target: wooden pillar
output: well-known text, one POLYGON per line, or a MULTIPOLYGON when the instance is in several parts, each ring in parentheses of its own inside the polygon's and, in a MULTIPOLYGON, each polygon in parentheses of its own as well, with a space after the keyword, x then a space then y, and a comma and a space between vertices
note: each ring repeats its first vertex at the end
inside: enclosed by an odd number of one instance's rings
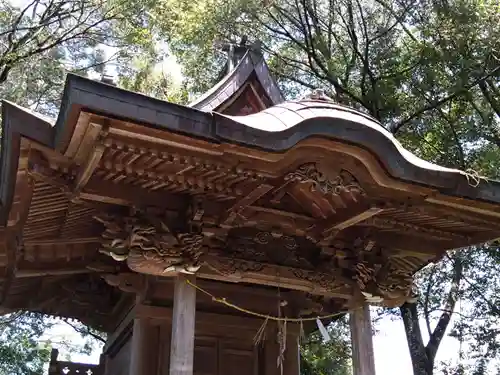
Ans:
POLYGON ((173 309, 170 354, 170 375, 193 375, 193 370, 195 327, 196 297, 196 293, 195 288, 187 284, 188 280, 194 282, 194 276, 190 276, 183 274, 179 274, 175 279, 173 309))
POLYGON ((60 373, 60 370, 58 364, 58 350, 54 348, 53 348, 51 352, 49 367, 49 375, 52 375, 60 373))
POLYGON ((284 374, 289 375, 300 375, 300 354, 299 341, 299 337, 295 335, 288 335, 287 340, 287 347, 285 355, 285 361, 284 374))
POLYGON ((362 308, 356 310, 350 314, 350 324, 352 348, 353 374, 356 375, 375 375, 375 369, 373 347, 371 323, 369 307, 366 303, 362 308))
POLYGON ((102 375, 109 375, 108 373, 107 364, 108 362, 107 357, 108 356, 103 353, 101 353, 99 362, 100 370, 102 375))
POLYGON ((155 342, 154 331, 150 321, 144 317, 134 317, 131 350, 130 375, 156 375, 156 364, 152 359, 155 353, 154 349, 155 342))

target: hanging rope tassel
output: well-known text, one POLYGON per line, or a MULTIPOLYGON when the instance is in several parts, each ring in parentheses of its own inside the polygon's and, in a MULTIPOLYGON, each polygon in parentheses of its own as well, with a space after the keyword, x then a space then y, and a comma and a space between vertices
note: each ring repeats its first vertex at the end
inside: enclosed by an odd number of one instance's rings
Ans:
POLYGON ((303 323, 303 321, 300 321, 299 326, 299 342, 301 345, 305 343, 306 339, 303 323))
POLYGON ((253 341, 255 346, 259 345, 261 343, 265 340, 266 330, 267 324, 269 319, 267 318, 266 318, 254 337, 254 339, 253 341))
POLYGON ((286 339, 287 333, 286 335, 287 322, 285 319, 284 321, 278 322, 278 334, 279 354, 277 360, 277 365, 280 369, 281 375, 283 375, 284 367, 285 356, 286 346, 286 339))
MULTIPOLYGON (((277 365, 280 369, 281 375, 283 375, 284 370, 284 366, 286 346, 286 338, 287 334, 286 332, 287 324, 286 315, 283 320, 278 321, 278 335, 277 339, 279 346, 279 354, 277 360, 277 365)), ((281 300, 280 290, 278 286, 278 295, 279 299, 278 310, 278 317, 281 318, 283 317, 283 309, 287 304, 287 300, 281 300)))
POLYGON ((468 169, 464 172, 467 179, 468 184, 473 187, 475 188, 475 187, 479 186, 480 183, 483 178, 484 180, 484 178, 480 176, 478 172, 472 169, 468 169))

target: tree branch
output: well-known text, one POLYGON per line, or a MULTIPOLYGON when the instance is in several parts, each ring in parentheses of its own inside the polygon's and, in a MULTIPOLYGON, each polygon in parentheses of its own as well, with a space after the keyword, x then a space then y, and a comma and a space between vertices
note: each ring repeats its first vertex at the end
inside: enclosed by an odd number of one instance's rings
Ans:
POLYGON ((419 109, 415 111, 409 116, 405 119, 394 125, 390 130, 395 135, 403 126, 417 118, 424 113, 430 110, 437 108, 450 101, 465 93, 469 90, 477 85, 481 82, 491 77, 500 71, 500 65, 487 74, 474 80, 474 81, 469 84, 462 87, 461 89, 457 90, 441 99, 434 102, 419 109))
POLYGON ((434 330, 431 335, 428 343, 425 348, 428 360, 433 364, 440 343, 443 338, 452 316, 458 296, 460 285, 463 275, 463 263, 460 254, 457 254, 453 260, 453 278, 445 305, 442 313, 434 330))
POLYGON ((77 332, 86 335, 88 335, 99 341, 106 344, 106 340, 100 336, 92 332, 91 331, 91 330, 86 327, 79 327, 70 322, 69 319, 62 319, 63 323, 64 322, 72 328, 77 332))

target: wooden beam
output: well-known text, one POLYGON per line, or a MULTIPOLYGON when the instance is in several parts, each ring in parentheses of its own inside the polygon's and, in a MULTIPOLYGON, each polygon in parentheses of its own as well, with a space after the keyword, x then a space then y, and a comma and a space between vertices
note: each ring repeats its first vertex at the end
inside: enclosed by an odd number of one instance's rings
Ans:
POLYGON ((374 353, 373 350, 372 331, 369 307, 366 303, 362 308, 353 311, 350 315, 350 324, 352 348, 353 375, 375 375, 374 353))
MULTIPOLYGON (((262 320, 249 315, 241 316, 231 315, 234 311, 228 308, 227 314, 215 313, 200 311, 196 311, 196 328, 202 330, 206 331, 206 324, 214 328, 218 327, 222 327, 227 330, 240 330, 241 332, 246 331, 254 337, 256 332, 262 325, 262 320)), ((136 316, 151 319, 158 322, 155 324, 161 324, 164 320, 169 325, 171 325, 173 320, 173 308, 165 307, 146 305, 136 305, 136 316)), ((288 329, 289 333, 299 334, 298 329, 292 324, 288 329)))
POLYGON ((341 220, 337 220, 337 222, 333 223, 325 228, 325 232, 329 232, 335 230, 339 231, 349 227, 357 224, 382 212, 385 209, 377 207, 371 207, 371 208, 355 214, 347 218, 341 220))
POLYGON ((194 348, 195 330, 196 296, 196 290, 187 283, 188 280, 194 282, 195 276, 180 274, 176 278, 174 288, 174 295, 172 325, 170 360, 170 375, 193 375, 194 348))
POLYGON ((106 259, 106 262, 94 261, 85 259, 76 261, 76 259, 68 265, 68 260, 55 259, 48 262, 38 261, 34 262, 26 261, 20 261, 17 265, 15 276, 17 278, 24 278, 46 276, 59 276, 92 273, 116 273, 122 266, 121 264, 113 263, 109 260, 106 259))
POLYGON ((369 238, 374 241, 375 241, 378 246, 389 249, 388 254, 394 253, 398 252, 409 256, 422 257, 432 257, 444 253, 445 250, 450 250, 463 247, 468 244, 454 240, 449 239, 431 240, 421 237, 416 231, 408 231, 404 233, 388 230, 386 231, 374 231, 373 235, 369 238))
POLYGON ((78 194, 88 181, 94 172, 104 154, 105 150, 105 146, 102 144, 96 144, 84 164, 81 166, 77 176, 75 180, 74 193, 78 194))
POLYGON ((23 242, 24 247, 46 246, 61 245, 71 245, 80 244, 97 243, 101 243, 102 239, 101 237, 86 237, 82 238, 71 238, 67 239, 63 238, 58 238, 43 240, 35 240, 27 241, 23 242))
POLYGON ((149 191, 136 186, 113 183, 94 176, 89 180, 80 194, 79 198, 85 200, 109 204, 125 206, 148 206, 148 205, 175 210, 179 210, 185 208, 186 204, 179 196, 168 192, 149 191))
MULTIPOLYGON (((293 270, 289 267, 285 267, 273 265, 265 265, 264 269, 254 272, 249 271, 247 272, 236 273, 232 275, 223 275, 207 267, 202 267, 197 273, 197 277, 205 279, 228 282, 245 283, 285 288, 307 292, 318 295, 322 295, 345 299, 350 299, 352 295, 352 291, 350 287, 341 287, 329 289, 320 286, 316 283, 304 279, 300 279, 293 275, 293 270)), ((348 283, 349 285, 353 284, 353 280, 342 279, 339 274, 338 281, 348 283)), ((210 258, 206 257, 208 263, 210 263, 210 258)), ((219 256, 217 259, 221 259, 219 256)))
POLYGON ((53 276, 70 275, 91 273, 96 272, 87 268, 62 268, 58 269, 43 269, 35 270, 23 269, 15 271, 15 278, 26 278, 34 277, 53 276))
POLYGON ((385 209, 377 207, 371 207, 359 210, 356 212, 341 216, 337 215, 333 215, 333 217, 325 220, 317 225, 310 231, 318 235, 325 237, 321 243, 323 246, 328 245, 335 235, 336 233, 366 220, 382 212, 385 209))
POLYGON ((247 207, 255 202, 271 190, 274 186, 267 184, 261 184, 254 189, 245 196, 232 205, 222 216, 220 221, 222 225, 230 225, 234 220, 237 216, 240 213, 247 207))
POLYGON ((127 337, 127 341, 131 330, 133 330, 133 325, 134 319, 140 317, 136 312, 137 305, 133 306, 119 323, 111 334, 108 335, 105 345, 103 346, 102 353, 105 354, 110 354, 112 351, 112 349, 115 345, 123 336, 127 337))

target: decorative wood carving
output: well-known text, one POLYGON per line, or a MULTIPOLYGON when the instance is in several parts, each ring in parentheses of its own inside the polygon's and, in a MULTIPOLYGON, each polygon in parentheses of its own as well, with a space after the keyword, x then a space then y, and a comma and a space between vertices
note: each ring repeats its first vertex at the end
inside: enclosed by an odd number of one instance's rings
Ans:
POLYGON ((279 231, 260 231, 253 228, 244 227, 242 228, 236 228, 230 231, 223 250, 225 255, 238 259, 293 268, 301 268, 309 270, 313 270, 323 262, 321 251, 316 245, 304 237, 292 236, 287 235, 279 231))
POLYGON ((410 272, 401 270, 392 266, 390 260, 383 257, 368 259, 363 259, 361 255, 357 260, 355 260, 349 268, 353 270, 354 276, 353 278, 356 282, 358 289, 367 301, 374 304, 381 303, 388 306, 394 306, 399 305, 406 301, 415 298, 413 277, 410 272))
MULTIPOLYGON (((299 284, 301 279, 333 294, 340 289, 354 288, 362 292, 370 302, 383 302, 410 295, 412 280, 407 274, 398 272, 397 268, 384 266, 388 259, 380 255, 381 248, 371 239, 367 231, 366 238, 353 241, 352 247, 344 250, 347 258, 340 258, 335 254, 327 254, 315 243, 304 236, 289 235, 278 230, 259 230, 253 227, 234 228, 221 235, 205 238, 201 223, 204 210, 194 204, 188 212, 187 226, 191 231, 172 230, 173 225, 164 217, 138 210, 131 216, 122 216, 101 215, 95 218, 106 226, 102 236, 102 251, 119 261, 126 261, 129 267, 136 272, 158 275, 181 272, 186 273, 196 273, 203 264, 225 277, 241 277, 241 275, 275 272, 276 277, 284 276, 295 278, 299 284)), ((110 283, 119 287, 125 282, 122 277, 109 276, 105 278, 110 283)))
POLYGON ((366 194, 354 176, 346 170, 342 169, 337 177, 331 178, 326 175, 318 169, 316 163, 307 163, 302 165, 294 171, 285 176, 287 180, 293 180, 302 183, 311 183, 313 189, 327 195, 338 195, 343 192, 348 193, 356 193, 362 195, 366 194))
POLYGON ((209 267, 221 275, 229 277, 238 277, 244 274, 251 272, 258 272, 262 271, 266 267, 263 263, 244 260, 241 259, 217 257, 207 264, 209 267))
POLYGON ((132 216, 114 216, 106 214, 99 215, 94 218, 106 226, 102 236, 103 241, 101 251, 119 261, 125 261, 132 270, 143 273, 162 275, 172 272, 194 273, 200 268, 199 258, 202 253, 201 249, 204 236, 200 233, 188 232, 175 232, 170 229, 166 219, 158 216, 150 215, 137 210, 132 216))
POLYGON ((143 290, 145 281, 142 275, 134 273, 122 273, 120 274, 106 274, 102 276, 105 281, 111 286, 115 287, 125 292, 133 293, 137 293, 143 290))

